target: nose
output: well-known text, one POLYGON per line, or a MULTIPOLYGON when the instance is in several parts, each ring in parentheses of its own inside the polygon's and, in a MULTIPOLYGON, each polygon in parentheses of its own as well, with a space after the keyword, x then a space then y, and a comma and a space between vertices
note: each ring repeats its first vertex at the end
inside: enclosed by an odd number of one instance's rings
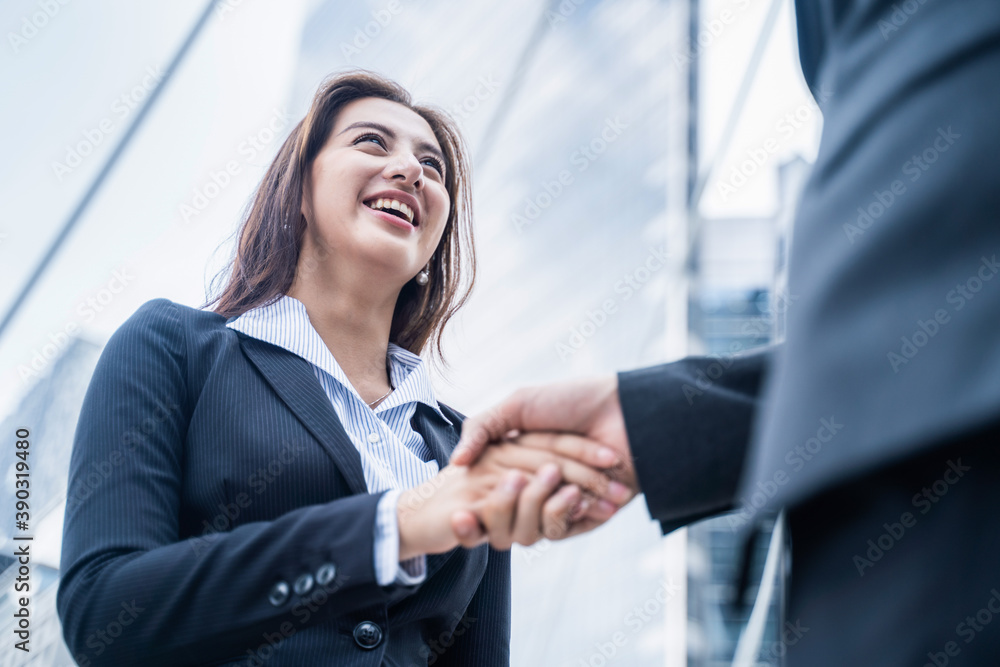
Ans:
POLYGON ((420 189, 423 184, 422 174, 423 170, 417 158, 413 153, 401 151, 392 155, 383 172, 383 177, 387 180, 400 182, 410 184, 416 189, 420 189))

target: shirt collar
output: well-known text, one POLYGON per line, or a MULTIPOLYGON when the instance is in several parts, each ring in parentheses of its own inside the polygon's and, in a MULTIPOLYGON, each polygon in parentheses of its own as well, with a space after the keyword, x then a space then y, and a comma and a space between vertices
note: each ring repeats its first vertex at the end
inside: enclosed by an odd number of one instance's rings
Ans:
MULTIPOLYGON (((283 295, 270 303, 256 307, 228 320, 226 326, 252 337, 275 345, 295 354, 313 365, 326 372, 349 392, 361 399, 333 355, 311 323, 303 303, 291 296, 283 295)), ((394 390, 382 403, 377 406, 376 411, 386 410, 413 402, 425 403, 450 425, 454 425, 444 414, 434 396, 433 389, 423 359, 419 356, 393 343, 389 343, 388 352, 391 379, 394 390)))

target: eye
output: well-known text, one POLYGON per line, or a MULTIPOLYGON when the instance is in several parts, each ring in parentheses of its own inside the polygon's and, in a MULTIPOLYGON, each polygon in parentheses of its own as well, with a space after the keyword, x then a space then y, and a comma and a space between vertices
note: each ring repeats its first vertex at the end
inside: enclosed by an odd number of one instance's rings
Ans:
POLYGON ((375 143, 384 149, 386 148, 385 142, 381 135, 374 133, 367 133, 360 136, 354 141, 354 146, 366 142, 370 142, 375 143))
POLYGON ((441 160, 432 156, 424 158, 421 162, 423 164, 428 164, 437 171, 439 175, 443 175, 444 171, 444 165, 441 160))

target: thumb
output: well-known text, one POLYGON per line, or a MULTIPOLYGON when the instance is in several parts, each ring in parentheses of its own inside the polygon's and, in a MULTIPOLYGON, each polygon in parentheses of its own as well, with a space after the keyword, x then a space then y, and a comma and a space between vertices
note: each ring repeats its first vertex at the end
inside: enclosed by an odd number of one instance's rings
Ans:
POLYGON ((522 409, 524 402, 522 393, 516 393, 498 405, 463 422, 461 429, 461 439, 450 457, 450 463, 454 465, 473 465, 489 442, 501 440, 508 432, 523 429, 522 409))

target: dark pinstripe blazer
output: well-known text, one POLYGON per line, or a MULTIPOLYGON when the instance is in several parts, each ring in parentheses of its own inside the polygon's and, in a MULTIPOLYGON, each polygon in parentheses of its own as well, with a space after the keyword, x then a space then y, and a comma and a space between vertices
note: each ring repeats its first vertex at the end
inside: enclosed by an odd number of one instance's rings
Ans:
MULTIPOLYGON (((378 586, 373 565, 373 535, 378 494, 368 494, 359 457, 307 362, 292 353, 229 329, 222 316, 157 299, 144 304, 110 339, 95 370, 77 426, 70 471, 57 606, 67 644, 79 665, 401 665, 509 665, 510 555, 483 547, 428 557, 428 577, 421 586, 378 586), (288 594, 274 588, 286 581, 288 594)), ((457 426, 448 426, 432 409, 420 404, 412 421, 443 467, 460 434, 457 426)), ((443 404, 442 411, 457 425, 464 418, 443 404)))

